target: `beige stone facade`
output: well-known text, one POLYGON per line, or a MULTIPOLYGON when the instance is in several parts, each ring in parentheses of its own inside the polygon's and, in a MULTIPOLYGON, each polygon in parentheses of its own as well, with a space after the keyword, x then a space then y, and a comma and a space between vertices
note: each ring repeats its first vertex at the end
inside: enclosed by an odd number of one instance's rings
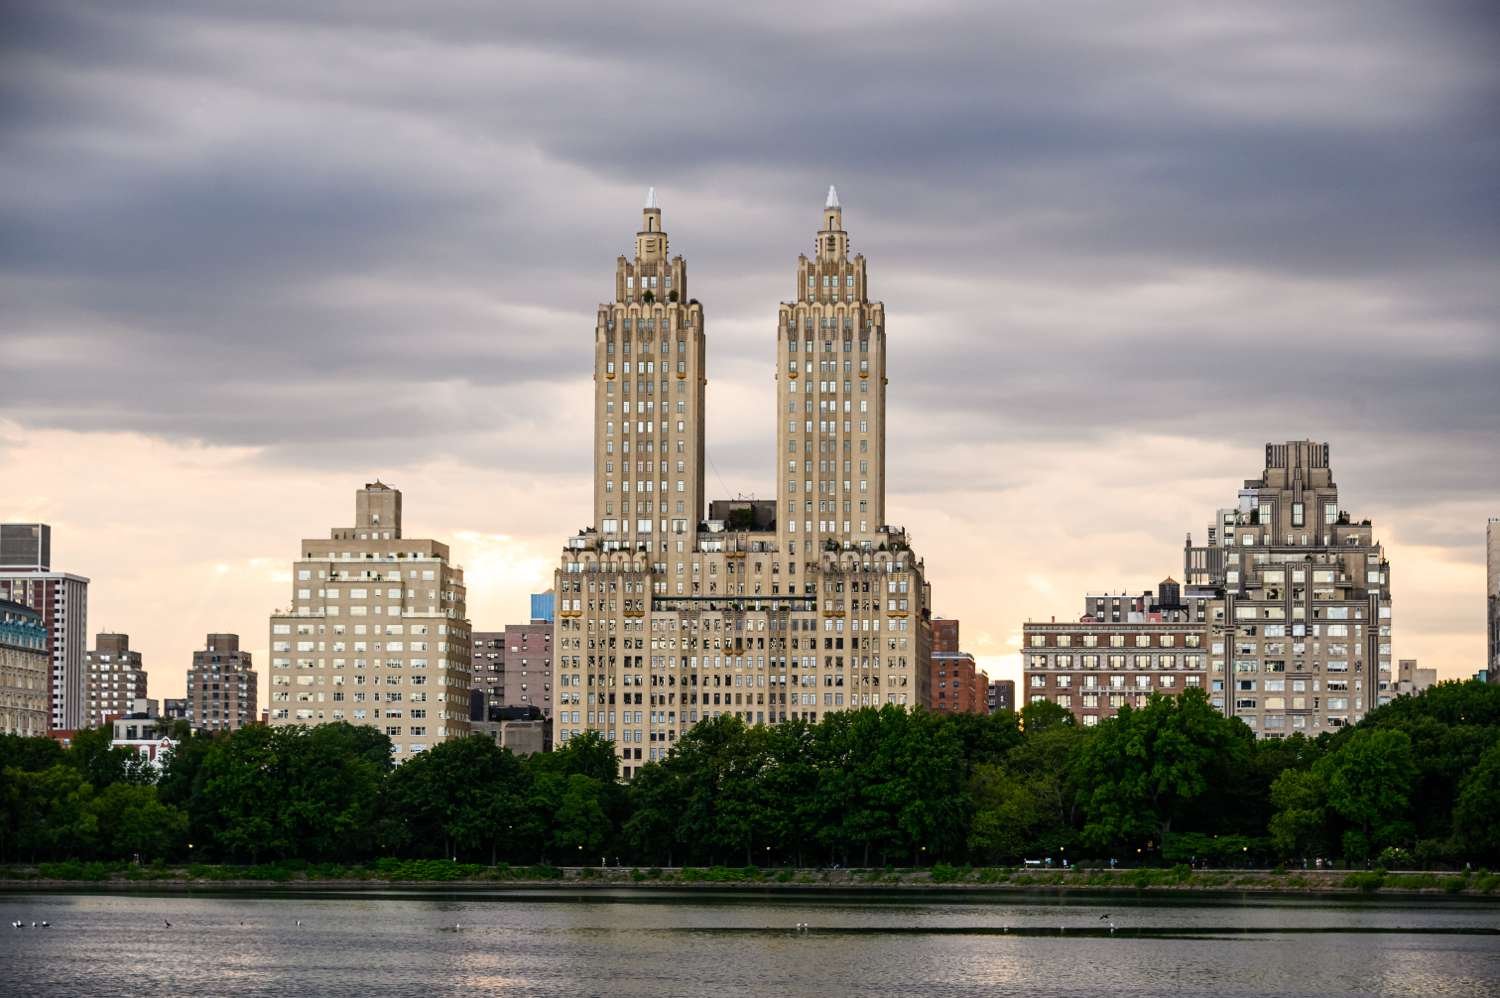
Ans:
POLYGON ((268 704, 271 725, 312 724, 340 721, 377 727, 389 734, 397 760, 469 732, 470 634, 462 570, 450 563, 448 546, 437 541, 403 537, 400 491, 376 481, 356 493, 356 526, 332 529, 329 539, 305 539, 292 569, 293 603, 270 617, 271 664, 268 704))
POLYGON ((929 591, 903 531, 884 525, 885 338, 883 305, 867 300, 864 257, 849 258, 841 210, 831 190, 813 257, 798 258, 795 300, 779 307, 776 330, 778 498, 725 520, 704 520, 704 433, 707 369, 703 308, 688 295, 686 263, 671 257, 654 195, 647 200, 633 258, 618 258, 613 301, 599 306, 595 332, 594 524, 567 542, 556 578, 553 686, 556 743, 593 729, 615 742, 624 775, 663 755, 698 720, 730 712, 753 724, 865 705, 930 703, 927 664, 929 591))
POLYGON ((27 737, 44 737, 48 730, 49 684, 50 658, 48 652, 48 635, 40 613, 27 606, 0 599, 0 734, 12 734, 27 737))
POLYGON ((128 713, 136 700, 147 697, 147 677, 140 652, 130 649, 128 635, 120 633, 99 633, 96 638, 96 647, 86 653, 86 673, 87 707, 85 725, 89 727, 103 726, 115 717, 128 713))

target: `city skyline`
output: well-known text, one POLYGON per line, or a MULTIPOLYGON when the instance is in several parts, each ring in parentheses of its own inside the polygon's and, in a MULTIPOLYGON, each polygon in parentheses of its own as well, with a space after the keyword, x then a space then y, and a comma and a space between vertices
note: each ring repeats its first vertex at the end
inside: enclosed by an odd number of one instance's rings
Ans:
POLYGON ((348 491, 379 477, 404 491, 425 536, 444 538, 465 570, 475 631, 512 624, 555 568, 557 540, 589 521, 589 347, 599 276, 622 249, 646 186, 656 185, 712 330, 705 493, 772 497, 775 303, 788 298, 787 252, 807 248, 808 220, 831 182, 860 221, 853 236, 890 311, 888 521, 906 525, 926 562, 937 614, 964 619, 966 643, 992 678, 1016 678, 1021 623, 1073 610, 1079 592, 1150 589, 1175 564, 1183 531, 1198 526, 1269 440, 1326 439, 1338 455, 1340 485, 1375 523, 1394 565, 1395 654, 1462 678, 1484 663, 1484 523, 1500 511, 1497 232, 1483 196, 1498 171, 1484 125, 1498 82, 1471 21, 1389 7, 1381 20, 1290 8, 1188 16, 1160 34, 987 11, 941 11, 916 24, 889 10, 847 27, 852 46, 809 58, 814 38, 787 40, 742 21, 740 51, 710 63, 692 39, 711 28, 689 10, 641 26, 605 13, 588 27, 544 12, 465 25, 378 7, 334 34, 286 9, 254 19, 179 12, 165 4, 136 20, 88 7, 20 9, 6 43, 19 108, 1 137, 12 178, 0 201, 12 222, 0 271, 13 304, 0 345, 0 520, 53 525, 53 566, 90 578, 88 637, 117 628, 144 654, 152 697, 177 696, 205 632, 233 632, 265 663, 265 615, 285 602, 288 544, 347 520, 348 491), (658 64, 625 50, 632 39, 680 52, 669 82, 707 73, 735 82, 712 97, 673 85, 671 115, 626 97, 658 64), (987 45, 962 43, 970 20, 983 20, 987 45), (526 65, 524 95, 503 66, 526 65))

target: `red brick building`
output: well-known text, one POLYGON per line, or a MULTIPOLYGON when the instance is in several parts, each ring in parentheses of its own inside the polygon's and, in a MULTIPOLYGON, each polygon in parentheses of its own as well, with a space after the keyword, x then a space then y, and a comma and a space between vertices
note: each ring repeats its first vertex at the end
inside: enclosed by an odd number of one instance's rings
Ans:
POLYGON ((972 655, 960 649, 960 623, 957 619, 935 618, 931 622, 932 641, 929 662, 930 684, 933 710, 948 713, 988 713, 988 675, 978 668, 972 655))

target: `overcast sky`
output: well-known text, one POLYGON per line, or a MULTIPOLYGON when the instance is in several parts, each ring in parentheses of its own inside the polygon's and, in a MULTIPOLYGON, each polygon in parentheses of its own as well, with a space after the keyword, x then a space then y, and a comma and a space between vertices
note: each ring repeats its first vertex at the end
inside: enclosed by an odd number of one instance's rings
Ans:
POLYGON ((56 567, 92 577, 90 630, 126 630, 145 654, 153 696, 179 696, 190 653, 209 631, 238 631, 264 664, 268 612, 288 602, 297 540, 352 522, 354 489, 378 476, 404 490, 407 534, 448 540, 469 575, 470 616, 479 630, 524 619, 526 592, 548 587, 562 539, 588 520, 593 308, 612 294, 614 257, 631 249, 645 187, 657 186, 666 230, 708 315, 710 494, 774 493, 774 323, 831 182, 889 319, 890 517, 912 531, 942 615, 962 619, 964 646, 1011 676, 1023 620, 1078 615, 1084 591, 1141 590, 1181 571, 1181 545, 1261 469, 1266 441, 1326 439, 1347 509, 1374 522, 1393 563, 1396 653, 1460 677, 1482 665, 1484 519, 1500 512, 1500 8, 1488 3, 905 3, 740 5, 261 0, 256 3, 0 3, 0 519, 52 522, 56 567))

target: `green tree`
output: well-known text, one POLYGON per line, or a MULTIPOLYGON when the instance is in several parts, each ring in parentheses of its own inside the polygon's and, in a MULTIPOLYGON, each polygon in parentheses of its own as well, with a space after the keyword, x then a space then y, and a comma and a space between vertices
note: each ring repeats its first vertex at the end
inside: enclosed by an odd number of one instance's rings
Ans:
POLYGON ((277 806, 287 847, 291 856, 324 861, 349 861, 369 854, 375 844, 368 832, 376 820, 382 777, 391 768, 389 738, 376 729, 339 722, 307 728, 296 726, 275 729, 272 743, 284 792, 277 806))
POLYGON ((984 764, 1002 762, 1009 752, 1023 742, 1019 716, 1007 709, 985 714, 963 713, 943 715, 946 725, 951 728, 959 743, 961 757, 966 766, 965 778, 971 775, 975 768, 984 764))
POLYGON ((1275 812, 1269 823, 1269 830, 1273 846, 1282 858, 1318 856, 1327 852, 1326 786, 1321 775, 1313 770, 1286 768, 1271 786, 1270 800, 1275 812))
POLYGON ((978 860, 989 863, 1018 861, 1031 851, 1041 829, 1046 823, 1045 809, 1030 783, 1003 764, 987 763, 977 767, 971 781, 971 793, 975 803, 975 810, 968 838, 968 847, 978 860))
POLYGON ((796 718, 766 729, 764 737, 765 758, 757 785, 756 808, 761 812, 756 824, 762 828, 773 859, 791 858, 795 865, 802 866, 805 850, 815 844, 817 771, 814 762, 814 725, 796 718))
POLYGON ((17 854, 32 860, 86 858, 96 854, 99 844, 98 819, 92 807, 94 789, 73 766, 58 765, 39 772, 26 772, 12 769, 7 772, 13 782, 11 799, 16 809, 13 817, 15 830, 14 839, 17 854))
POLYGON ((177 853, 186 840, 187 816, 182 811, 159 802, 157 787, 117 783, 98 793, 89 804, 98 829, 101 851, 110 858, 132 858, 138 855, 144 861, 168 857, 177 853))
POLYGON ((1057 726, 1072 726, 1076 723, 1070 710, 1050 701, 1040 700, 1024 706, 1020 713, 1020 726, 1028 734, 1035 734, 1057 726))
POLYGON ((493 864, 503 842, 508 852, 518 840, 513 831, 530 792, 530 779, 520 760, 489 738, 473 735, 445 742, 406 761, 388 777, 385 790, 390 816, 404 825, 408 841, 419 843, 418 850, 430 853, 441 847, 440 855, 487 855, 493 864))
POLYGON ((1454 818, 1455 829, 1464 846, 1477 859, 1492 863, 1500 861, 1500 740, 1487 750, 1464 780, 1459 793, 1454 818))
POLYGON ((1080 774, 1085 790, 1086 823, 1082 835, 1088 845, 1102 849, 1109 846, 1161 844, 1172 831, 1174 820, 1230 771, 1247 763, 1253 735, 1242 723, 1224 717, 1199 689, 1190 689, 1175 697, 1154 694, 1143 709, 1123 708, 1117 716, 1101 723, 1080 754, 1080 774))
POLYGON ((0 734, 0 768, 10 767, 29 772, 38 772, 63 762, 64 750, 56 740, 48 737, 27 737, 11 734, 0 734))
POLYGON ((98 790, 122 782, 141 784, 154 782, 155 772, 139 753, 125 747, 112 745, 112 730, 108 727, 95 727, 77 731, 72 738, 70 747, 64 755, 64 760, 78 771, 83 780, 98 790))
POLYGON ((598 778, 580 773, 574 773, 566 778, 561 795, 553 835, 554 855, 580 865, 592 865, 595 856, 601 858, 611 834, 610 822, 605 807, 606 787, 598 778))
POLYGON ((1354 732, 1330 755, 1319 761, 1314 770, 1325 783, 1328 806, 1351 826, 1344 836, 1344 856, 1357 862, 1368 858, 1386 846, 1406 844, 1412 829, 1408 814, 1411 790, 1418 775, 1412 756, 1410 739, 1404 731, 1378 728, 1365 728, 1354 732))
POLYGON ((675 756, 669 755, 666 760, 645 764, 636 774, 629 785, 629 815, 622 830, 625 847, 631 855, 644 862, 674 866, 682 844, 678 818, 683 809, 683 791, 675 756))
POLYGON ((279 750, 278 730, 257 724, 236 730, 229 737, 215 740, 202 763, 198 794, 204 818, 212 838, 208 845, 222 857, 258 862, 262 856, 275 857, 290 855, 293 845, 280 805, 286 794, 286 779, 279 750))

